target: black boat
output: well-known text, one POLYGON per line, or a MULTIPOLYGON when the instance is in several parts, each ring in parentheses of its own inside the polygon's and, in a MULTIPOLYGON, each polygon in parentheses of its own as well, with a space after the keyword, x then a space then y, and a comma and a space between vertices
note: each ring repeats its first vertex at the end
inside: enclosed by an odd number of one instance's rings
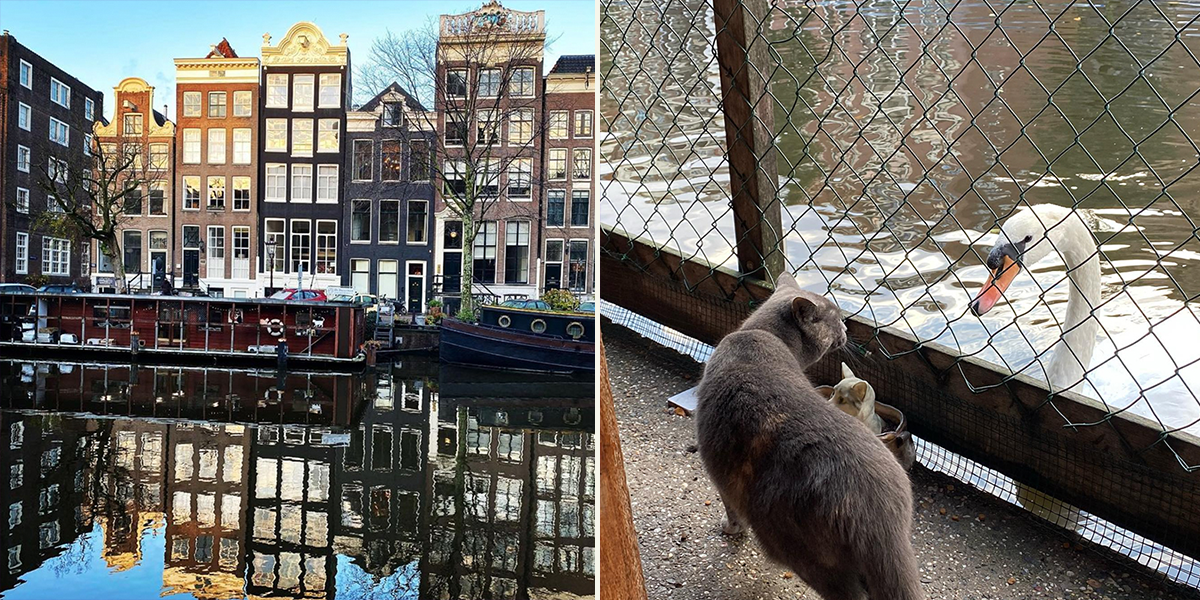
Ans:
POLYGON ((556 312, 495 306, 481 307, 479 323, 469 323, 446 317, 442 322, 439 354, 441 361, 449 363, 498 369, 564 373, 595 371, 595 315, 590 313, 556 312))

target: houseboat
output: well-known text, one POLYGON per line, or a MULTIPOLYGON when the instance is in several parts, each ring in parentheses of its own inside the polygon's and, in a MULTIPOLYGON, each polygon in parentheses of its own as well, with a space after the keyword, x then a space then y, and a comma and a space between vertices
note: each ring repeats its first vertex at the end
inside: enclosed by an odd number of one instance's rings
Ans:
POLYGON ((559 312, 496 306, 481 307, 478 323, 470 323, 447 317, 442 322, 439 355, 443 362, 496 369, 562 373, 589 372, 595 370, 595 316, 591 313, 559 312))
POLYGON ((0 311, 6 331, 0 331, 0 353, 6 356, 57 357, 66 355, 107 356, 151 355, 156 362, 176 360, 205 363, 285 359, 301 363, 354 363, 364 359, 360 348, 366 340, 364 308, 344 303, 286 300, 96 294, 15 294, 0 296, 0 311))

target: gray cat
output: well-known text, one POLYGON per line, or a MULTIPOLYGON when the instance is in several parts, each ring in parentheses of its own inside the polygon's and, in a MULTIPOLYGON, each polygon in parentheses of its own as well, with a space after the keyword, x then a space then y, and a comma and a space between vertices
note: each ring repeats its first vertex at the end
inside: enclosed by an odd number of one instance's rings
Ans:
POLYGON ((724 502, 728 516, 722 527, 729 534, 741 532, 744 524, 752 528, 768 557, 790 568, 826 600, 918 600, 923 597, 911 542, 912 496, 909 477, 881 442, 856 420, 815 392, 804 371, 828 352, 846 344, 846 331, 836 304, 818 295, 802 290, 790 275, 784 274, 772 296, 735 331, 723 339, 708 362, 698 392, 697 424, 699 453, 724 502))

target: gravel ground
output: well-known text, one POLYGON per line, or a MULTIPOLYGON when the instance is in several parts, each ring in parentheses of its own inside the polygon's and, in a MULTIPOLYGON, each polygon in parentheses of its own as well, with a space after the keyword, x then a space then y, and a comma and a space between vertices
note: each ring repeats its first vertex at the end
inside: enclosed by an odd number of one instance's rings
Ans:
MULTIPOLYGON (((815 599, 819 597, 788 570, 765 559, 751 535, 733 539, 720 534, 719 523, 724 511, 697 454, 688 450, 695 442, 694 421, 666 408, 666 399, 697 384, 702 368, 688 358, 649 342, 624 328, 605 322, 603 331, 648 595, 653 599, 815 599)), ((914 541, 928 600, 961 600, 1046 598, 1133 599, 1170 598, 1200 598, 1194 591, 1161 582, 1153 573, 1127 562, 1119 562, 1079 544, 1077 537, 1052 528, 1020 509, 918 465, 911 472, 915 502, 914 541)))

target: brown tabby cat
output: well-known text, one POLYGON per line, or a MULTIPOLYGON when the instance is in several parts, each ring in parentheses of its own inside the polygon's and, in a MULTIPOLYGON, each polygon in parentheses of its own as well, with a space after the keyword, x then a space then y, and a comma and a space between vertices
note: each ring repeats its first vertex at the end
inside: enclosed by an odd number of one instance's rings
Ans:
POLYGON ((826 600, 918 600, 923 597, 911 542, 912 496, 908 476, 890 453, 868 429, 815 392, 804 371, 829 351, 846 344, 846 331, 836 304, 818 295, 802 290, 790 275, 783 275, 774 294, 735 331, 721 341, 707 365, 698 392, 697 424, 699 453, 726 506, 727 517, 722 529, 731 535, 750 525, 768 556, 790 568, 826 600))

